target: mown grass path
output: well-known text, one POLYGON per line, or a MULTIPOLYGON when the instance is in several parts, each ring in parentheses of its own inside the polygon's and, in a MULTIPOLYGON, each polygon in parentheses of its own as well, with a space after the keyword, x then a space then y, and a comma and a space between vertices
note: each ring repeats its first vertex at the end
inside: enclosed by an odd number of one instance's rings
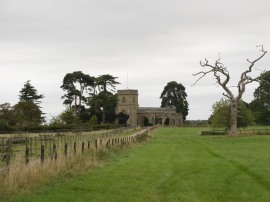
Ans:
POLYGON ((139 146, 132 150, 125 151, 110 158, 109 162, 104 167, 96 169, 83 175, 72 177, 68 179, 57 179, 52 183, 43 187, 40 191, 30 195, 15 197, 9 201, 97 201, 101 202, 112 201, 127 202, 136 201, 158 201, 162 202, 169 201, 260 201, 270 201, 270 136, 231 137, 217 136, 199 136, 200 129, 188 128, 163 128, 156 131, 152 139, 145 144, 139 146))

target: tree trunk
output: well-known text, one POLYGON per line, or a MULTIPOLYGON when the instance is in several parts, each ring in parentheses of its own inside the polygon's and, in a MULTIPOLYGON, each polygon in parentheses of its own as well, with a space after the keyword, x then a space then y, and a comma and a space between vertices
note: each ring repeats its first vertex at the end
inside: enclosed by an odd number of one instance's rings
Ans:
POLYGON ((230 130, 229 135, 233 136, 237 135, 237 114, 238 116, 237 112, 237 108, 238 104, 237 100, 233 99, 231 103, 231 117, 230 130))
POLYGON ((102 123, 105 124, 106 122, 106 116, 105 107, 103 107, 102 114, 102 123))

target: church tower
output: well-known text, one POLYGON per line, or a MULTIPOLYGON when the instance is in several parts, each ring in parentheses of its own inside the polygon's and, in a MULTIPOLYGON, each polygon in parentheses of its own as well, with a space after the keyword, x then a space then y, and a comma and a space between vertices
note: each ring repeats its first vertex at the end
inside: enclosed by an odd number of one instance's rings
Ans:
POLYGON ((116 114, 118 114, 121 112, 125 113, 125 114, 129 115, 129 119, 127 121, 127 125, 133 126, 137 126, 138 124, 138 116, 137 114, 139 105, 138 104, 138 90, 132 90, 128 89, 126 90, 117 90, 117 96, 118 102, 116 108, 116 114))

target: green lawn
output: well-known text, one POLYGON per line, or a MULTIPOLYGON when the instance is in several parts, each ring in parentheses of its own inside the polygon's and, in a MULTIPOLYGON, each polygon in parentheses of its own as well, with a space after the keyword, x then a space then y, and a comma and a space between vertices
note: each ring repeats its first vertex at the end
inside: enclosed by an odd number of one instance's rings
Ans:
POLYGON ((135 201, 158 201, 162 202, 169 201, 229 201, 270 201, 270 136, 226 137, 228 136, 200 136, 200 128, 163 128, 156 131, 151 140, 144 144, 137 146, 131 150, 124 151, 110 157, 104 167, 95 169, 83 175, 77 175, 68 178, 60 177, 33 194, 22 196, 16 196, 9 201, 97 201, 101 202, 114 201, 126 202, 135 201))

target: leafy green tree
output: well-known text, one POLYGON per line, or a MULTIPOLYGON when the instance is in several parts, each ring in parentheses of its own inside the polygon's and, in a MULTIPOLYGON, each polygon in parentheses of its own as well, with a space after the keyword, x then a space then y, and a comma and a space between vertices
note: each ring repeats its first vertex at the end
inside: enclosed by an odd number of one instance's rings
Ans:
POLYGON ((162 92, 160 98, 162 99, 161 103, 161 107, 165 107, 168 106, 176 108, 176 112, 178 113, 182 113, 183 117, 184 121, 185 120, 187 115, 188 115, 188 109, 187 94, 185 91, 185 87, 180 83, 175 82, 177 81, 172 81, 167 83, 162 92))
POLYGON ((230 121, 230 107, 229 109, 230 104, 229 100, 225 99, 221 99, 221 100, 217 102, 212 105, 212 112, 213 110, 211 117, 211 126, 215 128, 223 127, 227 128, 230 121))
POLYGON ((38 105, 39 104, 41 103, 40 99, 44 98, 44 95, 42 94, 38 94, 36 89, 31 84, 29 79, 24 85, 20 92, 19 97, 20 102, 26 102, 30 101, 38 105))
MULTIPOLYGON (((231 119, 230 120, 231 114, 230 105, 230 101, 226 99, 221 99, 221 100, 217 102, 212 105, 212 111, 213 111, 210 119, 211 125, 212 127, 217 128, 222 128, 222 127, 227 129, 230 127, 230 123, 231 119)), ((254 120, 253 114, 251 110, 248 108, 248 104, 241 100, 240 99, 238 106, 237 128, 238 127, 247 127, 247 126, 252 124, 254 120)))
POLYGON ((39 125, 44 122, 44 117, 42 116, 42 112, 38 106, 34 103, 31 101, 21 101, 14 106, 14 112, 16 119, 16 125, 20 127, 38 126, 39 125))
POLYGON ((14 110, 12 106, 11 107, 10 103, 5 103, 0 105, 0 120, 2 120, 2 125, 4 122, 6 126, 12 126, 16 125, 14 110))
POLYGON ((114 92, 115 90, 116 83, 117 84, 121 84, 115 80, 119 77, 115 77, 109 74, 104 74, 106 75, 102 75, 96 78, 96 84, 100 92, 104 91, 105 92, 114 92))
POLYGON ((94 125, 98 124, 98 120, 96 115, 93 115, 89 121, 88 120, 88 124, 93 125, 94 125))
POLYGON ((267 72, 262 73, 260 77, 260 83, 259 87, 255 89, 254 95, 254 99, 250 104, 250 106, 253 112, 254 112, 255 118, 257 123, 270 123, 270 71, 265 71, 267 72))
POLYGON ((38 94, 36 89, 31 84, 29 79, 24 85, 20 92, 19 96, 19 100, 20 100, 14 107, 14 111, 16 123, 17 126, 22 127, 37 126, 44 122, 44 119, 43 114, 39 105, 41 103, 40 99, 44 98, 44 94, 38 94))
POLYGON ((99 120, 99 122, 104 123, 108 123, 106 122, 112 123, 116 120, 115 108, 117 104, 117 96, 110 92, 107 92, 103 91, 99 93, 91 98, 90 102, 92 114, 97 116, 99 120), (100 119, 101 117, 101 121, 100 119))
POLYGON ((110 122, 114 122, 116 118, 115 111, 115 109, 117 102, 116 94, 115 96, 113 93, 115 90, 115 85, 120 83, 115 80, 119 77, 115 77, 109 74, 105 74, 100 76, 96 78, 96 86, 98 87, 99 93, 95 95, 92 99, 92 103, 96 109, 99 108, 102 113, 102 123, 110 122))
POLYGON ((13 130, 15 125, 16 125, 16 118, 15 116, 13 107, 9 104, 11 103, 4 103, 0 105, 0 130, 4 131, 8 131, 13 130))
POLYGON ((79 123, 80 123, 79 117, 78 117, 77 113, 73 110, 69 111, 71 110, 67 110, 63 112, 59 115, 59 117, 60 119, 64 125, 75 125, 79 123))
POLYGON ((86 99, 85 95, 86 91, 91 91, 94 85, 95 78, 83 73, 80 71, 74 71, 76 72, 66 74, 63 80, 63 84, 61 86, 62 89, 67 92, 63 97, 62 95, 62 99, 64 99, 64 104, 69 106, 70 111, 71 109, 73 102, 77 112, 80 113, 83 101, 85 104, 86 100, 86 99))

